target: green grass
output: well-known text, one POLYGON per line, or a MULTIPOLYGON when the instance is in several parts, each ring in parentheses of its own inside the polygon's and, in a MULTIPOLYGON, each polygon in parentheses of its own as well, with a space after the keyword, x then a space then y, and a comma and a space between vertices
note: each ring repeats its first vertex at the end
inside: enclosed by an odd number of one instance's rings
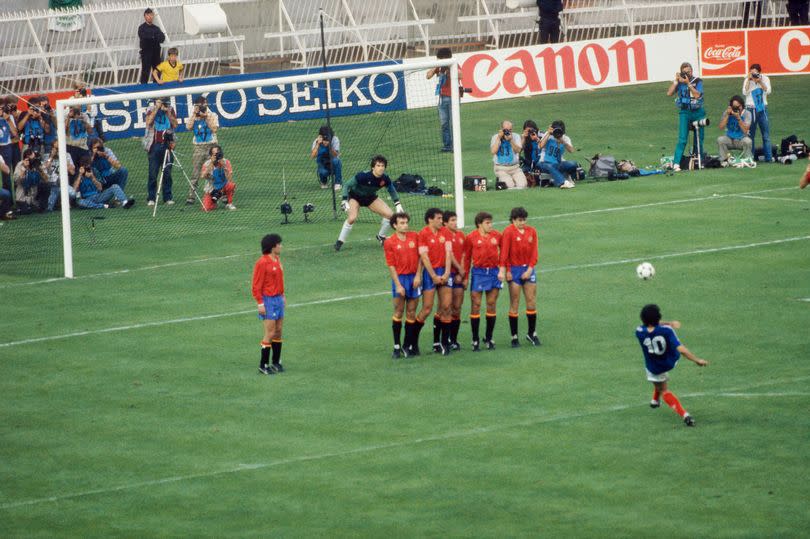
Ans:
MULTIPOLYGON (((229 233, 213 240, 209 227, 146 244, 121 232, 117 244, 98 232, 96 247, 84 249, 78 279, 29 284, 40 277, 9 269, 3 277, 0 352, 0 537, 532 536, 723 537, 803 536, 810 525, 807 448, 810 441, 807 333, 810 286, 808 193, 795 189, 802 166, 769 165, 752 170, 722 170, 580 185, 576 189, 466 194, 467 218, 484 209, 503 222, 511 206, 524 205, 540 234, 539 329, 543 347, 508 349, 505 293, 500 300, 495 352, 470 353, 468 323, 461 328, 463 351, 444 360, 431 354, 397 363, 390 361, 389 284, 372 222, 358 225, 339 255, 330 249, 340 224, 330 221, 279 228, 276 215, 260 222, 239 212, 212 215, 229 233), (685 360, 674 370, 671 386, 699 423, 688 430, 670 409, 651 410, 641 355, 633 335, 640 307, 651 300, 684 325, 678 336, 711 365, 701 370, 685 360), (249 292, 250 274, 262 233, 282 232, 289 307, 285 321, 284 374, 268 378, 255 374, 261 330, 249 292), (636 279, 634 269, 641 258, 657 266, 655 280, 636 279)), ((600 150, 648 164, 671 152, 675 137, 675 110, 658 85, 463 106, 464 173, 492 175, 485 146, 499 118, 565 119, 581 160, 600 150)), ((803 129, 807 119, 801 108, 810 78, 775 77, 771 109, 775 139, 803 129)), ((707 81, 708 109, 713 120, 738 81, 707 81)), ((168 232, 180 219, 166 211, 158 229, 168 232)), ((122 225, 113 217, 98 226, 122 225)))

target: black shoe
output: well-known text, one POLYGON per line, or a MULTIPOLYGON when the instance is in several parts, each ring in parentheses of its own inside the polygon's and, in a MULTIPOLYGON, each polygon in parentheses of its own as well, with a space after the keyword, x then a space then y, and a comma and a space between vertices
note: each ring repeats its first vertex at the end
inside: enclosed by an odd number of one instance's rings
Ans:
POLYGON ((479 341, 473 341, 471 346, 471 350, 474 352, 476 352, 480 351, 479 341))
POLYGON ((340 240, 337 240, 334 245, 334 249, 336 252, 340 250, 344 242, 340 240))
POLYGON ((412 345, 410 349, 410 357, 416 357, 422 355, 418 346, 414 346, 412 345))
POLYGON ((541 346, 541 342, 535 333, 532 335, 526 335, 526 339, 534 346, 541 346))
POLYGON ((267 375, 271 375, 275 374, 275 371, 271 369, 268 365, 260 365, 259 368, 259 374, 267 375))
POLYGON ((450 344, 450 349, 453 351, 460 351, 461 349, 460 345, 458 342, 454 342, 450 344))
POLYGON ((123 207, 123 208, 127 209, 131 207, 135 204, 135 199, 133 198, 129 198, 124 202, 123 207))
POLYGON ((400 347, 396 346, 393 349, 392 355, 392 359, 400 359, 402 355, 402 351, 400 347))
POLYGON ((684 422, 687 427, 691 427, 695 426, 695 420, 690 415, 686 415, 684 418, 684 422))
POLYGON ((379 242, 380 246, 383 246, 387 238, 384 236, 378 234, 375 236, 377 241, 379 242))
POLYGON ((514 348, 518 348, 520 345, 519 340, 517 337, 513 337, 511 340, 511 347, 514 348))
POLYGON ((440 149, 440 152, 445 153, 452 153, 453 151, 453 149, 451 148, 444 148, 440 149))
POLYGON ((441 355, 446 357, 451 355, 451 347, 442 345, 442 348, 441 355))
POLYGON ((659 408, 660 406, 660 401, 655 400, 651 400, 650 403, 650 407, 654 409, 659 408))
POLYGON ((441 353, 443 350, 443 346, 439 343, 434 343, 432 348, 434 353, 441 353))
POLYGON ((493 350, 495 349, 495 345, 494 341, 490 340, 486 341, 485 339, 485 342, 487 350, 493 350))
POLYGON ((275 370, 275 372, 280 373, 285 372, 285 370, 282 364, 280 363, 276 364, 272 364, 270 368, 275 370))

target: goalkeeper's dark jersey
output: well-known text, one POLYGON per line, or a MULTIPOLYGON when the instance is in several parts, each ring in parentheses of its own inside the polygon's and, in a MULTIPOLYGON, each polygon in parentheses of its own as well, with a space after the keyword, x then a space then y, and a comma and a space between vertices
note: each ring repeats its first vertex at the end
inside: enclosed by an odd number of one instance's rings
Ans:
POLYGON ((357 173, 352 179, 343 184, 342 197, 343 200, 348 200, 350 192, 360 197, 373 197, 381 188, 386 187, 394 203, 399 202, 399 196, 389 176, 385 174, 378 178, 369 171, 357 173))

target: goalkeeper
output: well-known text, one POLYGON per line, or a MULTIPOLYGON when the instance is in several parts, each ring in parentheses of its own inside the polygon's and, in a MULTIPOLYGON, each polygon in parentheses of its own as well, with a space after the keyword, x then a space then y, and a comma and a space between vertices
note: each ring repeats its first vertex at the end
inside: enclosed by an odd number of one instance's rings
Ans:
POLYGON ((341 208, 347 213, 347 217, 342 227, 339 237, 335 243, 334 248, 338 252, 347 239, 359 212, 360 207, 367 207, 372 211, 382 217, 381 227, 376 237, 379 242, 383 244, 390 229, 390 219, 394 212, 376 193, 382 188, 386 187, 395 206, 396 212, 401 214, 404 210, 399 200, 399 196, 393 183, 389 176, 384 173, 387 167, 387 159, 381 155, 376 155, 371 160, 371 170, 357 173, 351 180, 343 184, 341 208))

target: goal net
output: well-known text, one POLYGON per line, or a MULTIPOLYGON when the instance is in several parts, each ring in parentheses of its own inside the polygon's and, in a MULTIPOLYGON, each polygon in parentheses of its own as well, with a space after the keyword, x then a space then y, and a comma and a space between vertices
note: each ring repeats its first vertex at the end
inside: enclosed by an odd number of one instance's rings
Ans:
MULTIPOLYGON (((454 209, 463 221, 458 96, 454 96, 452 109, 454 152, 444 152, 437 109, 436 78, 428 81, 425 73, 436 66, 449 68, 454 95, 458 87, 457 69, 452 60, 429 60, 406 63, 391 63, 283 77, 243 80, 210 86, 195 86, 193 81, 171 88, 129 94, 100 89, 89 97, 57 101, 58 157, 60 181, 59 200, 65 211, 25 216, 5 227, 0 257, 11 261, 2 272, 43 277, 85 275, 224 254, 221 243, 214 253, 211 239, 238 236, 258 238, 271 231, 284 231, 279 225, 333 230, 335 238, 346 215, 341 211, 342 185, 359 172, 369 169, 372 156, 384 155, 388 162, 387 174, 399 187, 401 201, 417 227, 426 208, 454 209), (87 144, 91 161, 76 149, 73 131, 82 119, 79 109, 96 109, 107 142, 87 144), (177 120, 172 153, 158 152, 148 124, 164 127, 173 122, 177 120), (83 163, 101 185, 100 195, 72 196, 83 163), (205 164, 216 151, 213 137, 223 156, 205 164), (65 164, 68 154, 75 163, 73 176, 65 164), (152 113, 158 101, 167 109, 152 113), (128 173, 115 169, 120 164, 128 173), (125 208, 134 197, 135 205, 125 208)), ((379 223, 379 215, 363 210, 357 222, 379 223)), ((377 194, 393 209, 393 204, 385 188, 377 194)))

